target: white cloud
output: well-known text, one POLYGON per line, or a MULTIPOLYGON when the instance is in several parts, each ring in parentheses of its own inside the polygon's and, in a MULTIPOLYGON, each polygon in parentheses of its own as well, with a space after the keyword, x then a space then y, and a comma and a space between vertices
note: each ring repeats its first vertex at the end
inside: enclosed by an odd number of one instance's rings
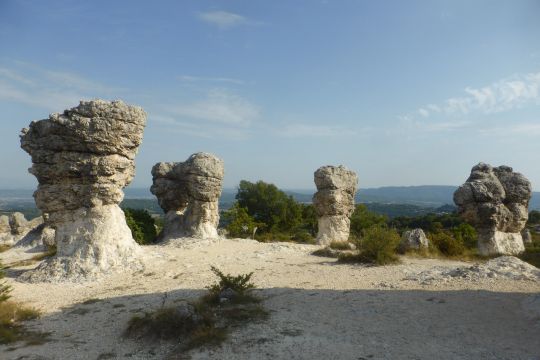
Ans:
POLYGON ((208 23, 216 26, 222 29, 228 29, 236 26, 248 24, 251 22, 245 17, 231 12, 223 11, 208 11, 210 12, 199 13, 198 16, 200 19, 208 23))
MULTIPOLYGON (((492 114, 516 109, 531 104, 540 104, 540 72, 537 73, 533 73, 518 75, 495 82, 490 85, 479 88, 467 87, 464 90, 466 95, 458 97, 453 97, 446 100, 440 104, 431 104, 423 106, 416 111, 416 114, 424 118, 427 118, 435 114, 440 114, 448 116, 455 116, 466 115, 472 113, 492 114)), ((414 115, 402 115, 401 117, 407 116, 414 117, 414 115)))
POLYGON ((346 136, 355 135, 355 131, 337 126, 317 125, 298 123, 296 124, 289 124, 278 130, 278 133, 280 136, 293 138, 304 137, 329 137, 346 136))
POLYGON ((518 136, 521 137, 536 137, 540 136, 540 121, 534 123, 526 122, 504 126, 484 128, 479 132, 484 135, 491 136, 495 136, 507 138, 510 138, 518 136))
POLYGON ((224 90, 213 89, 208 93, 206 99, 195 102, 170 106, 167 109, 171 114, 180 117, 191 119, 195 119, 234 126, 246 127, 259 117, 260 113, 258 107, 242 97, 224 90))

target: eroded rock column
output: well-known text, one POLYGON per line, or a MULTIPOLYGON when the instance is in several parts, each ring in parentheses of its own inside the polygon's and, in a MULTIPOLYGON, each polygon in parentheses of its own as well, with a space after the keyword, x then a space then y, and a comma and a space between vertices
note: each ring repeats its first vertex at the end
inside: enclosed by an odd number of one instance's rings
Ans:
POLYGON ((532 191, 531 184, 522 174, 514 172, 511 167, 505 166, 493 167, 487 164, 480 163, 472 168, 470 176, 464 184, 458 188, 454 194, 454 200, 463 219, 475 226, 478 233, 478 247, 480 255, 495 255, 499 254, 516 255, 524 251, 524 246, 521 233, 528 219, 528 206, 532 191))
POLYGON ((334 241, 339 242, 348 241, 350 230, 350 217, 354 210, 354 197, 357 189, 358 179, 356 174, 342 166, 323 166, 314 172, 314 180, 318 191, 313 195, 313 204, 318 217, 318 226, 317 243, 326 245, 334 241))
POLYGON ((187 161, 170 163, 163 162, 155 164, 152 170, 153 182, 151 191, 158 199, 160 205, 166 214, 164 228, 159 237, 160 242, 184 237, 207 238, 218 238, 217 229, 219 221, 218 201, 221 194, 224 171, 223 161, 212 154, 206 153, 197 153, 190 156, 187 161))
POLYGON ((123 188, 131 182, 135 172, 134 158, 141 143, 146 122, 146 115, 142 108, 127 105, 120 101, 96 101, 81 101, 80 105, 61 113, 51 114, 48 119, 32 122, 28 128, 22 130, 21 147, 31 155, 33 165, 29 171, 38 179, 39 185, 34 197, 38 208, 49 215, 48 223, 56 230, 55 239, 57 255, 40 266, 30 277, 37 280, 50 280, 62 278, 87 278, 110 270, 115 267, 132 265, 138 248, 125 221, 124 214, 118 205, 124 197, 123 188))

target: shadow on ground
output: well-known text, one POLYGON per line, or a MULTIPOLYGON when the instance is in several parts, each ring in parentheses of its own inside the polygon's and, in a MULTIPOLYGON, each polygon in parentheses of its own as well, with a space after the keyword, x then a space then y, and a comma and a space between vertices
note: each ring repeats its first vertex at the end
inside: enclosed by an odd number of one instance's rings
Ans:
POLYGON ((484 291, 362 290, 343 290, 271 288, 257 290, 271 314, 269 320, 234 329, 229 339, 219 348, 194 350, 188 354, 174 354, 174 344, 167 342, 150 343, 122 338, 122 333, 131 317, 163 306, 194 299, 203 292, 199 289, 187 289, 168 292, 92 300, 66 308, 29 323, 30 330, 51 332, 49 341, 42 345, 32 346, 17 344, 0 346, 1 359, 272 359, 513 359, 540 359, 540 294, 526 293, 504 293, 484 291))

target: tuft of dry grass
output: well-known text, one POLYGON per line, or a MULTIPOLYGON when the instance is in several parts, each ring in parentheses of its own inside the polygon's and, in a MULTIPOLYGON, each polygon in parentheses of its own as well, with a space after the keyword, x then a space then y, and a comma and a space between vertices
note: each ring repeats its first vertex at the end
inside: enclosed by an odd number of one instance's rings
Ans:
POLYGON ((41 343, 47 340, 48 334, 44 333, 33 332, 27 331, 21 323, 25 321, 35 319, 39 317, 40 313, 37 309, 19 304, 12 301, 2 301, 0 304, 0 344, 5 344, 23 340, 27 345, 31 345, 41 343))

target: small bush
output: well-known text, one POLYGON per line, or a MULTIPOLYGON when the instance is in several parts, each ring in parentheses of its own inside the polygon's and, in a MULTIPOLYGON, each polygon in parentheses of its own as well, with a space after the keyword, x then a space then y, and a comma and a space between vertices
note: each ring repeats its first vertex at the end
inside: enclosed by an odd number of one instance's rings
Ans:
MULTIPOLYGON (((2 306, 2 303, 9 299, 10 297, 10 293, 12 289, 11 286, 8 285, 4 282, 0 282, 0 306, 2 306)), ((5 276, 4 268, 1 262, 0 265, 0 280, 4 278, 5 276)))
POLYGON ((123 210, 125 214, 126 222, 132 233, 133 238, 137 243, 142 245, 149 244, 154 242, 157 235, 155 221, 150 214, 146 210, 138 209, 125 208, 123 210))
POLYGON ((453 236, 445 232, 441 231, 434 233, 429 233, 428 236, 429 239, 438 250, 443 254, 447 256, 455 256, 462 255, 465 251, 465 246, 462 240, 454 238, 453 236))
POLYGON ((357 252, 351 254, 347 253, 339 255, 339 260, 343 262, 359 262, 381 265, 396 263, 400 261, 396 253, 400 241, 400 237, 396 230, 387 228, 380 226, 373 226, 363 231, 363 236, 355 241, 357 252))

